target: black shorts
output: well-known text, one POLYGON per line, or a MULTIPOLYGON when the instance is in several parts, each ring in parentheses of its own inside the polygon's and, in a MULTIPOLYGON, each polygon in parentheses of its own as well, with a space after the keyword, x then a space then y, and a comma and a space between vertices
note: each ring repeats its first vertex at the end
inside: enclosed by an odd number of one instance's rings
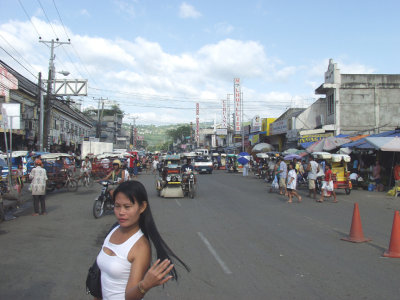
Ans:
POLYGON ((287 187, 287 191, 290 192, 294 191, 294 189, 288 188, 287 187))

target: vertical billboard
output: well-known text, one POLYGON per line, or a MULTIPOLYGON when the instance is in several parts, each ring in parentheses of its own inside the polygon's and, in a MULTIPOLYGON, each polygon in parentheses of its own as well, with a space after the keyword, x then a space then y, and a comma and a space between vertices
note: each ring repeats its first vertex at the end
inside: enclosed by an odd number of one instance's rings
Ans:
POLYGON ((240 78, 234 78, 234 107, 235 115, 234 126, 236 135, 241 133, 241 124, 242 122, 241 117, 242 119, 241 110, 241 95, 240 82, 240 78))
POLYGON ((199 103, 196 103, 196 136, 197 148, 199 145, 199 103))
POLYGON ((261 119, 259 115, 257 115, 253 117, 252 122, 251 128, 251 132, 256 132, 261 131, 261 119))
POLYGON ((226 105, 227 101, 226 100, 222 100, 222 128, 225 129, 227 128, 227 109, 226 105))

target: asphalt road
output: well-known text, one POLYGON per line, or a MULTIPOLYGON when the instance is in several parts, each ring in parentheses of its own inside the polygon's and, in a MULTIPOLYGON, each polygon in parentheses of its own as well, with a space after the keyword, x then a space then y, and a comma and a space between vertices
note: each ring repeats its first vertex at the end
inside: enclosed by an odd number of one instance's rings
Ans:
MULTIPOLYGON (((189 274, 178 265, 179 280, 154 289, 146 295, 146 299, 362 299, 400 299, 400 286, 398 282, 400 267, 400 259, 383 258, 381 253, 388 248, 394 211, 400 209, 400 200, 386 197, 380 193, 353 191, 348 197, 341 191, 337 192, 339 203, 327 202, 320 204, 307 197, 305 191, 299 191, 303 196, 303 203, 288 204, 283 196, 268 193, 269 187, 259 179, 218 171, 210 175, 199 175, 198 193, 195 198, 164 199, 157 197, 154 187, 154 178, 150 175, 141 175, 139 179, 148 189, 150 205, 159 230, 169 245, 191 268, 189 274), (371 242, 356 244, 339 240, 349 234, 354 202, 358 202, 365 236, 373 238, 371 242)), ((17 219, 0 223, 0 299, 91 299, 85 293, 84 287, 87 270, 100 249, 103 237, 115 219, 111 214, 95 221, 92 215, 93 199, 101 188, 98 184, 91 190, 80 189, 75 193, 57 191, 47 196, 48 216, 31 217, 31 208, 17 219)))

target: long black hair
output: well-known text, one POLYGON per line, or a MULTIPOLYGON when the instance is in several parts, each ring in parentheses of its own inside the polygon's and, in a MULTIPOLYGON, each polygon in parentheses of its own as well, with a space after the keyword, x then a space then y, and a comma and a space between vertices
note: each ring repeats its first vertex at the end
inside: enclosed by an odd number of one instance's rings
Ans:
MULTIPOLYGON (((141 214, 139 218, 139 226, 145 236, 151 241, 154 246, 156 250, 156 254, 157 258, 161 260, 167 259, 171 260, 171 257, 175 258, 188 272, 191 269, 173 252, 162 238, 158 231, 156 226, 152 215, 148 198, 147 192, 143 184, 138 181, 130 181, 122 182, 114 191, 113 195, 114 201, 117 194, 121 193, 128 197, 132 203, 136 202, 141 206, 143 202, 147 202, 147 207, 141 214)), ((178 275, 174 266, 170 273, 176 281, 178 279, 178 275)))

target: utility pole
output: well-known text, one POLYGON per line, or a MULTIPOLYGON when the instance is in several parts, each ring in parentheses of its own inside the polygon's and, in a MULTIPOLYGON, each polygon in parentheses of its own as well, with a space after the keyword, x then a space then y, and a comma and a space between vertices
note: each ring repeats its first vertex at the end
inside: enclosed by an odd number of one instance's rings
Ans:
POLYGON ((136 149, 137 137, 136 120, 140 117, 129 117, 129 119, 133 120, 133 125, 131 122, 131 129, 130 144, 133 145, 134 149, 136 149))
POLYGON ((97 119, 96 134, 96 138, 98 138, 100 142, 101 136, 101 124, 103 115, 104 107, 104 101, 109 99, 101 98, 93 98, 93 99, 98 101, 98 106, 97 119), (102 105, 101 106, 101 114, 100 111, 100 101, 102 105))
POLYGON ((41 72, 39 72, 38 87, 38 94, 40 106, 40 115, 39 120, 40 118, 39 142, 39 149, 42 153, 43 149, 44 133, 44 99, 42 89, 42 76, 41 72))
POLYGON ((70 44, 70 40, 67 42, 60 42, 58 38, 56 40, 52 39, 51 41, 43 41, 39 36, 39 42, 43 43, 49 47, 50 47, 51 54, 50 52, 49 68, 47 86, 47 94, 46 101, 43 106, 44 110, 43 131, 43 139, 41 143, 47 151, 50 144, 49 141, 49 135, 51 112, 52 103, 51 102, 52 84, 54 83, 55 73, 55 68, 54 63, 55 57, 54 52, 54 48, 62 45, 63 44, 70 44))

